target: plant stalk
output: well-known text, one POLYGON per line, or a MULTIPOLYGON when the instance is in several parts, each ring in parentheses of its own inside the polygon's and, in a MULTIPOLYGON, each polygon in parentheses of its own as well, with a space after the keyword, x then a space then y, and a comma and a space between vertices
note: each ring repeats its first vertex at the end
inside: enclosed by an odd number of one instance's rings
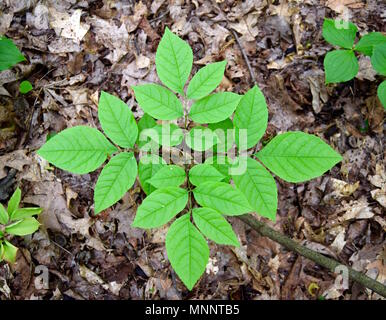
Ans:
POLYGON ((386 298, 386 286, 360 272, 356 271, 348 266, 331 258, 325 256, 297 243, 297 242, 291 239, 270 227, 263 222, 259 221, 250 214, 238 216, 238 218, 260 234, 280 244, 286 248, 316 263, 321 266, 327 268, 330 272, 335 272, 336 267, 341 266, 345 266, 348 271, 350 279, 373 291, 386 298))

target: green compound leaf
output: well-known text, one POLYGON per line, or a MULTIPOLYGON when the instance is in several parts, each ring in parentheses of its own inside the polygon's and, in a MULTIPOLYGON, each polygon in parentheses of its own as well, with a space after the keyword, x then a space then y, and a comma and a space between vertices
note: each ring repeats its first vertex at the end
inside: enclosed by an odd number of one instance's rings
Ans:
POLYGON ((206 237, 215 242, 219 244, 232 245, 238 247, 240 245, 236 235, 233 230, 232 227, 220 213, 213 209, 209 208, 194 208, 193 211, 193 217, 194 221, 198 228, 206 237))
POLYGON ((193 53, 188 43, 187 43, 174 34, 173 34, 167 27, 156 51, 156 56, 155 60, 156 64, 156 69, 158 76, 162 82, 164 84, 173 91, 183 94, 184 92, 184 87, 192 68, 193 62, 193 53))
POLYGON ((268 169, 284 180, 290 182, 303 182, 320 176, 342 160, 342 156, 317 136, 296 131, 294 132, 289 132, 278 135, 271 140, 261 151, 257 153, 257 156, 268 169))
POLYGON ((148 180, 157 173, 160 169, 166 165, 166 163, 163 158, 159 157, 160 156, 153 154, 148 155, 144 156, 140 159, 138 173, 141 186, 144 192, 148 195, 152 193, 156 188, 150 184, 148 180))
POLYGON ((205 182, 212 181, 217 182, 221 181, 226 177, 221 173, 216 169, 216 168, 211 165, 207 164, 200 164, 193 166, 189 171, 189 180, 192 185, 197 186, 205 182))
POLYGON ((231 168, 235 165, 235 161, 227 156, 219 155, 220 156, 216 156, 210 157, 205 160, 205 164, 209 164, 216 168, 225 178, 224 177, 223 181, 229 183, 231 179, 230 172, 229 173, 230 169, 231 168))
POLYGON ((177 219, 169 228, 166 238, 166 249, 168 257, 172 267, 188 289, 191 290, 204 272, 209 259, 209 248, 205 239, 190 221, 190 215, 186 214, 177 219))
POLYGON ((159 85, 153 84, 144 84, 146 85, 134 86, 132 87, 134 91, 136 100, 141 108, 147 113, 153 117, 157 119, 164 120, 173 120, 183 116, 183 107, 180 101, 172 92, 165 88, 159 85))
POLYGON ((217 144, 217 137, 213 132, 211 129, 201 126, 197 126, 192 128, 188 134, 187 134, 185 139, 187 146, 193 150, 198 151, 204 151, 209 150, 216 142, 217 144))
POLYGON ((23 236, 31 234, 38 230, 40 223, 34 218, 29 217, 14 223, 10 225, 5 228, 6 233, 19 236, 23 236))
POLYGON ((177 187, 184 183, 186 179, 186 175, 184 169, 176 165, 169 165, 162 167, 148 182, 152 185, 157 188, 164 188, 170 186, 175 186, 177 187))
POLYGON ((15 263, 17 252, 18 248, 6 240, 4 240, 3 245, 3 254, 1 258, 10 263, 15 263))
POLYGON ((324 60, 324 64, 326 79, 326 84, 331 83, 336 83, 349 81, 355 77, 359 70, 359 66, 357 58, 352 50, 335 50, 327 53, 324 60))
POLYGON ((108 155, 112 154, 117 151, 117 148, 110 143, 101 132, 93 128, 85 126, 76 126, 62 131, 53 137, 42 147, 38 150, 37 154, 45 159, 57 167, 77 174, 84 174, 93 171, 103 164, 108 155))
POLYGON ((29 81, 25 80, 20 83, 19 90, 20 93, 25 94, 31 91, 32 89, 33 91, 33 87, 32 85, 29 81))
POLYGON ((16 210, 15 210, 10 218, 11 221, 14 221, 23 219, 34 216, 34 215, 38 215, 42 212, 42 208, 21 208, 16 210))
POLYGON ((174 146, 181 144, 184 136, 183 132, 176 124, 172 123, 164 123, 155 126, 155 127, 143 130, 143 134, 153 140, 154 146, 159 145, 165 146, 169 147, 174 146))
POLYGON ((10 199, 7 207, 8 215, 11 217, 13 213, 17 210, 20 204, 21 198, 21 191, 19 187, 17 187, 10 199))
POLYGON ((235 131, 233 123, 231 119, 228 118, 220 122, 214 123, 209 124, 208 127, 210 129, 216 134, 217 138, 217 142, 214 147, 212 151, 220 153, 225 153, 230 149, 231 149, 235 141, 235 131))
POLYGON ((97 181, 94 194, 95 210, 95 214, 97 214, 119 201, 123 196, 133 185, 136 179, 138 169, 137 168, 137 163, 133 153, 122 152, 112 158, 109 162, 103 169, 97 181))
POLYGON ((241 192, 243 192, 252 207, 257 213, 274 221, 275 221, 278 201, 276 182, 272 176, 260 163, 248 157, 247 162, 247 167, 245 173, 238 175, 233 175, 232 177, 235 184, 241 192))
POLYGON ((386 109, 386 80, 384 80, 379 86, 377 90, 378 97, 382 104, 385 109, 386 109))
POLYGON ((350 49, 353 47, 357 31, 357 27, 352 23, 347 21, 339 20, 325 19, 323 25, 323 36, 326 41, 333 45, 348 49, 350 49))
POLYGON ((373 53, 371 57, 371 62, 373 67, 378 73, 382 75, 386 75, 386 43, 385 43, 374 46, 373 53))
POLYGON ((3 224, 4 225, 8 223, 9 219, 9 218, 8 214, 6 210, 0 202, 0 224, 3 224))
POLYGON ((102 129, 111 140, 116 144, 124 148, 130 148, 134 146, 138 136, 138 128, 135 119, 127 104, 115 96, 102 91, 100 97, 98 108, 98 116, 102 129))
POLYGON ((192 105, 189 115, 191 119, 197 123, 203 124, 206 123, 214 123, 222 121, 230 117, 235 110, 241 98, 242 97, 234 93, 228 92, 219 92, 211 95, 197 101, 192 105))
POLYGON ((156 190, 147 197, 138 208, 135 218, 133 222, 132 226, 146 229, 159 227, 167 223, 175 216, 184 209, 188 201, 188 192, 184 189, 176 187, 167 187, 156 190))
POLYGON ((24 56, 22 55, 20 51, 13 42, 13 41, 3 36, 1 37, 0 35, 0 71, 2 71, 10 68, 18 63, 26 60, 24 56))
POLYGON ((194 198, 196 199, 197 203, 204 207, 208 207, 216 210, 224 214, 233 216, 235 215, 239 215, 253 211, 247 199, 241 191, 224 182, 214 182, 210 181, 201 184, 193 190, 194 198))
POLYGON ((361 52, 367 56, 371 56, 373 51, 373 47, 380 44, 385 43, 386 43, 386 36, 379 32, 371 32, 361 37, 361 38, 355 46, 355 51, 361 52))
POLYGON ((223 78, 226 64, 226 61, 222 61, 210 64, 209 64, 199 70, 192 79, 189 84, 187 91, 187 98, 192 99, 198 100, 206 96, 212 92, 221 82, 223 78))
MULTIPOLYGON (((241 99, 236 109, 233 122, 236 128, 241 129, 246 129, 246 136, 247 140, 246 143, 241 143, 247 146, 245 147, 248 149, 256 145, 261 138, 264 134, 266 130, 268 122, 268 111, 266 102, 263 94, 259 88, 256 85, 246 93, 241 99)), ((239 147, 239 135, 236 131, 236 142, 239 147)))

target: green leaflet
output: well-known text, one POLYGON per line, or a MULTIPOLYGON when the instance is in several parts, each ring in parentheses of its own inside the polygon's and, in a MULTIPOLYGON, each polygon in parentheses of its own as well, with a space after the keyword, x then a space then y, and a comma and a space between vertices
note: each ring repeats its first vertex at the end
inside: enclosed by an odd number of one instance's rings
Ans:
POLYGON ((224 182, 229 183, 231 179, 230 173, 230 169, 234 164, 234 160, 226 156, 220 155, 216 156, 215 156, 207 158, 204 163, 209 164, 216 168, 225 178, 224 177, 224 182))
POLYGON ((130 148, 134 146, 138 136, 138 128, 134 117, 127 104, 118 98, 112 95, 102 91, 100 97, 98 108, 98 116, 102 129, 111 140, 116 144, 124 148, 130 148))
POLYGON ((11 222, 12 221, 20 220, 25 218, 35 216, 33 215, 38 215, 42 212, 42 208, 21 208, 15 210, 10 218, 11 222))
POLYGON ((147 113, 153 117, 157 119, 164 120, 173 120, 183 116, 183 107, 180 101, 172 92, 165 88, 159 85, 153 84, 144 84, 146 85, 134 86, 132 88, 134 91, 136 100, 141 108, 147 113))
POLYGON ((144 192, 148 195, 153 192, 156 188, 151 185, 148 181, 151 177, 155 175, 162 167, 166 165, 166 163, 163 158, 162 158, 157 155, 152 154, 144 156, 140 159, 138 171, 139 180, 141 185, 144 192))
POLYGON ((95 214, 97 214, 119 201, 123 196, 133 185, 136 179, 137 173, 137 163, 133 153, 122 152, 112 158, 109 162, 103 169, 97 181, 94 192, 95 214))
POLYGON ((192 105, 189 115, 191 119, 197 123, 214 123, 222 121, 230 117, 235 110, 241 98, 242 97, 234 93, 228 92, 221 92, 219 93, 215 93, 197 101, 192 105))
POLYGON ((217 138, 217 143, 214 145, 213 150, 214 152, 223 153, 227 152, 230 148, 231 149, 235 141, 235 131, 233 123, 231 119, 228 118, 220 122, 214 123, 209 124, 208 127, 210 129, 216 134, 217 138))
POLYGON ((386 80, 385 80, 378 86, 377 93, 378 97, 382 104, 385 109, 386 109, 386 80))
POLYGON ((373 47, 375 46, 386 42, 386 36, 379 32, 371 32, 361 37, 361 38, 355 46, 355 51, 361 52, 367 56, 371 56, 373 51, 373 47))
POLYGON ((222 61, 210 64, 209 64, 199 70, 192 79, 189 84, 187 91, 187 98, 192 99, 198 100, 206 96, 212 92, 221 82, 223 78, 226 64, 226 61, 222 61))
POLYGON ((84 126, 78 126, 63 130, 48 141, 36 153, 57 167, 64 170, 79 174, 84 174, 95 170, 106 160, 107 156, 117 151, 116 147, 111 144, 99 130, 90 127, 84 126))
MULTIPOLYGON (((241 129, 246 129, 246 134, 247 142, 240 145, 246 145, 246 150, 256 145, 264 134, 266 130, 268 122, 268 111, 266 102, 263 94, 259 88, 256 85, 246 93, 241 99, 236 109, 233 121, 236 128, 241 129)), ((236 132, 236 143, 240 148, 239 139, 244 137, 239 137, 239 132, 236 132)))
POLYGON ((229 183, 231 179, 230 173, 230 169, 236 164, 235 160, 232 159, 226 156, 220 155, 216 156, 210 157, 205 160, 205 164, 209 164, 216 168, 225 178, 224 177, 223 181, 229 183))
POLYGON ((0 202, 0 224, 3 224, 4 225, 8 223, 9 218, 8 214, 6 210, 0 202))
POLYGON ((148 134, 148 133, 147 129, 154 128, 157 124, 157 122, 151 116, 146 113, 145 113, 141 119, 139 120, 138 124, 139 136, 138 134, 137 144, 140 149, 144 151, 148 151, 153 150, 155 153, 159 148, 159 144, 153 140, 151 138, 148 134))
POLYGON ((10 263, 15 263, 17 251, 19 249, 9 242, 5 240, 4 241, 2 245, 3 245, 3 256, 1 258, 10 263))
POLYGON ((190 291, 204 272, 209 259, 209 249, 207 243, 201 234, 190 221, 190 215, 186 214, 176 220, 169 228, 166 238, 166 251, 171 265, 179 277, 190 291))
POLYGON ((357 58, 352 50, 335 50, 327 53, 324 60, 324 64, 326 79, 326 84, 331 83, 336 83, 348 81, 354 78, 358 72, 359 66, 357 58))
POLYGON ((8 203, 7 209, 9 217, 10 215, 11 217, 13 213, 18 209, 21 199, 21 191, 19 187, 17 187, 10 199, 8 203))
POLYGON ((183 139, 184 135, 182 131, 176 124, 172 123, 164 123, 154 126, 153 128, 145 129, 143 132, 143 134, 153 140, 154 146, 159 145, 165 146, 169 147, 174 146, 181 144, 183 139))
POLYGON ((20 93, 25 94, 31 91, 32 89, 33 91, 33 87, 32 85, 29 81, 25 80, 20 83, 19 90, 20 93))
POLYGON ((156 52, 156 56, 155 60, 156 64, 156 69, 158 76, 162 82, 164 84, 173 91, 183 94, 184 92, 184 87, 192 68, 193 62, 193 53, 189 45, 184 41, 174 34, 166 27, 165 32, 160 42, 156 52))
POLYGON ((0 35, 0 71, 2 71, 10 68, 18 63, 26 60, 24 56, 22 55, 20 51, 13 42, 13 41, 3 36, 1 37, 0 35))
POLYGON ((352 23, 347 21, 339 20, 325 19, 323 25, 323 36, 326 41, 333 45, 348 49, 350 49, 353 47, 357 31, 357 27, 352 23))
MULTIPOLYGON (((144 114, 140 120, 138 122, 138 131, 141 132, 146 129, 151 128, 152 128, 157 125, 157 123, 149 114, 145 113, 144 114)), ((139 139, 138 140, 139 142, 139 139)))
POLYGON ((274 221, 275 221, 278 199, 276 183, 272 176, 260 163, 248 157, 247 162, 247 168, 244 174, 238 175, 232 175, 233 180, 238 189, 243 192, 251 206, 257 213, 274 221))
POLYGON ((184 169, 176 165, 169 165, 162 167, 148 182, 152 185, 157 188, 164 188, 170 186, 175 186, 177 187, 184 183, 186 179, 186 175, 184 169))
POLYGON ((222 182, 216 182, 208 181, 197 186, 193 191, 194 197, 199 204, 204 207, 208 207, 216 210, 224 214, 229 215, 239 215, 253 211, 251 207, 243 193, 239 190, 226 183, 222 182))
POLYGON ((239 247, 239 242, 236 235, 233 230, 232 227, 220 213, 213 209, 209 208, 194 208, 193 211, 193 215, 194 221, 198 228, 206 237, 215 242, 219 244, 231 245, 239 247))
POLYGON ((221 173, 214 167, 208 164, 200 164, 193 166, 189 171, 189 179, 190 183, 196 186, 208 181, 214 181, 214 182, 223 180, 226 177, 221 173))
POLYGON ((371 57, 371 62, 373 67, 378 73, 382 75, 386 75, 386 43, 383 43, 378 45, 374 46, 373 51, 373 53, 371 57))
POLYGON ((185 140, 188 147, 196 151, 204 151, 209 150, 216 142, 217 144, 217 136, 213 133, 211 129, 201 126, 194 126, 186 136, 185 140))
POLYGON ((167 223, 175 216, 184 209, 188 201, 188 192, 184 189, 176 187, 168 187, 164 188, 158 189, 145 198, 141 205, 139 206, 134 220, 132 226, 146 229, 159 227, 167 223))
POLYGON ((34 218, 29 217, 22 220, 16 222, 10 225, 5 228, 6 233, 13 234, 11 235, 23 236, 34 233, 39 227, 39 222, 34 218))
POLYGON ((290 182, 303 182, 320 176, 342 160, 342 156, 338 153, 322 140, 316 136, 300 132, 288 132, 275 136, 261 151, 257 153, 257 156, 268 169, 284 180, 290 182))

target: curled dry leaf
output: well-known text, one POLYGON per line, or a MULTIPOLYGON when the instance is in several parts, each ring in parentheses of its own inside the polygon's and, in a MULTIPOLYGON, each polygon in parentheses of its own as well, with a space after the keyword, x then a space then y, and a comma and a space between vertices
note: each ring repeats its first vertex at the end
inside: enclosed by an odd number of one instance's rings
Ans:
POLYGON ((334 190, 332 194, 338 197, 346 197, 352 195, 359 187, 360 182, 358 181, 353 184, 348 183, 344 181, 338 179, 332 178, 332 186, 334 190))
POLYGON ((373 218, 374 214, 367 201, 366 197, 362 197, 358 200, 353 200, 347 203, 348 202, 343 202, 343 206, 342 210, 346 213, 341 217, 341 221, 352 220, 364 219, 368 219, 373 218))

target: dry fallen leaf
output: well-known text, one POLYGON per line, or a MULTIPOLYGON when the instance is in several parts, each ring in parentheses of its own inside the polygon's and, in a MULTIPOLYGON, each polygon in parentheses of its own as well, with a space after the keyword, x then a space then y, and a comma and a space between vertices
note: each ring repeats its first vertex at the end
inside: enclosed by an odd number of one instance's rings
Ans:
POLYGON ((352 9, 356 9, 363 8, 365 4, 360 0, 329 0, 326 2, 326 6, 327 6, 333 10, 338 13, 344 13, 348 8, 352 9))
POLYGON ((74 40, 78 45, 90 28, 90 25, 88 24, 81 23, 80 20, 82 13, 82 9, 77 9, 70 15, 67 13, 63 13, 58 11, 51 7, 49 8, 50 18, 50 26, 56 30, 57 34, 62 37, 74 40))
POLYGON ((343 202, 343 206, 342 211, 346 212, 345 213, 340 219, 341 221, 352 220, 363 219, 367 219, 371 218, 375 215, 374 214, 368 204, 366 197, 362 197, 358 200, 353 200, 348 203, 347 202, 343 202))

